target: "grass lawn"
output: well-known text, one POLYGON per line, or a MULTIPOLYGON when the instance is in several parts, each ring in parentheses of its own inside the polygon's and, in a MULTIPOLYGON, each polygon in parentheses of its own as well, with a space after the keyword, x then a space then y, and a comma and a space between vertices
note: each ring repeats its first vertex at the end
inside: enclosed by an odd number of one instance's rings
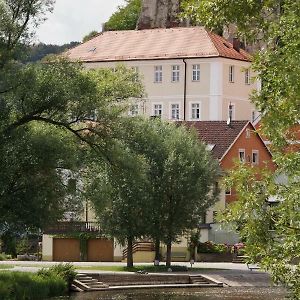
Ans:
MULTIPOLYGON (((136 265, 133 267, 129 268, 125 266, 75 266, 75 269, 79 271, 81 270, 96 271, 101 271, 122 272, 132 272, 145 271, 149 273, 154 273, 167 272, 169 268, 168 268, 164 265, 157 266, 149 265, 136 265)), ((184 266, 174 265, 172 265, 171 268, 173 272, 198 272, 210 270, 222 270, 220 269, 216 269, 196 268, 197 267, 192 268, 188 268, 184 266)), ((0 269, 9 269, 15 267, 13 266, 24 267, 46 268, 49 267, 42 264, 38 264, 32 265, 24 263, 25 264, 7 265, 0 265, 0 269)))
POLYGON ((14 265, 1 265, 0 263, 0 270, 3 270, 10 269, 14 268, 14 265))
MULTIPOLYGON (((98 266, 76 267, 77 270, 105 271, 120 272, 130 272, 145 271, 151 273, 167 272, 169 268, 163 265, 159 266, 143 265, 136 265, 135 267, 129 268, 125 266, 98 266)), ((171 268, 173 272, 183 272, 183 273, 188 271, 191 272, 197 272, 207 270, 211 270, 213 269, 195 268, 188 268, 183 266, 173 265, 171 268)))

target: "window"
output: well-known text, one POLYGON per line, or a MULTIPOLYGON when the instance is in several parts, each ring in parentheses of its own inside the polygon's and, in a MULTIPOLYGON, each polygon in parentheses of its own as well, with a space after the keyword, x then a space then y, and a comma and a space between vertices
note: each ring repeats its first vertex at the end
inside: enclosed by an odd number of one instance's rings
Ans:
POLYGON ((251 70, 247 69, 245 71, 245 83, 246 85, 250 85, 250 71, 251 70))
POLYGON ((230 66, 229 67, 229 82, 233 83, 234 81, 234 66, 232 65, 230 66))
POLYGON ((179 104, 171 104, 171 119, 174 120, 179 120, 180 117, 179 104))
POLYGON ((192 80, 193 81, 200 81, 200 64, 197 64, 193 65, 192 80))
POLYGON ((161 83, 162 81, 162 75, 163 77, 162 72, 162 66, 155 66, 155 75, 154 82, 157 83, 161 83))
POLYGON ((230 120, 234 120, 235 114, 235 109, 234 105, 230 103, 228 107, 228 118, 230 118, 230 120))
POLYGON ((231 188, 226 188, 225 193, 225 195, 231 195, 231 188))
POLYGON ((178 65, 173 65, 172 68, 172 82, 179 82, 180 78, 180 66, 178 65))
POLYGON ((131 105, 129 112, 129 115, 132 116, 137 116, 139 112, 139 108, 137 104, 133 104, 135 105, 131 105))
POLYGON ((251 135, 250 129, 246 129, 246 138, 249 139, 251 135))
POLYGON ((239 158, 240 162, 245 162, 245 149, 239 149, 239 158))
POLYGON ((198 103, 192 103, 191 106, 191 118, 194 120, 200 120, 200 104, 198 103))
POLYGON ((154 105, 154 109, 153 113, 154 111, 154 116, 158 116, 161 117, 162 113, 162 104, 156 104, 154 105))
POLYGON ((254 165, 258 165, 259 163, 259 151, 257 150, 253 150, 252 153, 252 164, 254 165))

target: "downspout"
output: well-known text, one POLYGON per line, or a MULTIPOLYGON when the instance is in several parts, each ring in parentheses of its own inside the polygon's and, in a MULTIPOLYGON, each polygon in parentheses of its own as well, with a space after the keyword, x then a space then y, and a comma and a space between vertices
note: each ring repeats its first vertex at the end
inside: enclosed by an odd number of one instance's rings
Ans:
POLYGON ((187 64, 184 58, 183 61, 183 62, 185 66, 184 73, 184 84, 183 105, 183 121, 186 121, 186 103, 187 97, 186 93, 187 89, 187 64))

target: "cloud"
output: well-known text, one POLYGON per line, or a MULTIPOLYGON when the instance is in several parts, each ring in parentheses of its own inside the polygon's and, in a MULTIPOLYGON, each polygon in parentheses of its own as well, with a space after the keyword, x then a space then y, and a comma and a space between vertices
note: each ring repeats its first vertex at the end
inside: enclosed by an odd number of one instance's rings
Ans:
POLYGON ((117 6, 125 4, 125 0, 56 0, 56 2, 53 13, 48 15, 48 20, 37 29, 37 41, 49 44, 62 44, 74 41, 81 41, 84 36, 93 30, 101 31, 101 25, 110 17, 112 13, 116 11, 117 6))

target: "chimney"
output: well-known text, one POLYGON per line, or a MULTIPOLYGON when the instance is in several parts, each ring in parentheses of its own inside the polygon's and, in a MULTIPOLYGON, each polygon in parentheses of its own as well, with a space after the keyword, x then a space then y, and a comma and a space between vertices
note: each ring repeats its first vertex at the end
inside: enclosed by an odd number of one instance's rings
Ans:
POLYGON ((237 52, 239 52, 241 47, 241 43, 239 39, 235 37, 234 37, 232 41, 233 47, 237 52))

